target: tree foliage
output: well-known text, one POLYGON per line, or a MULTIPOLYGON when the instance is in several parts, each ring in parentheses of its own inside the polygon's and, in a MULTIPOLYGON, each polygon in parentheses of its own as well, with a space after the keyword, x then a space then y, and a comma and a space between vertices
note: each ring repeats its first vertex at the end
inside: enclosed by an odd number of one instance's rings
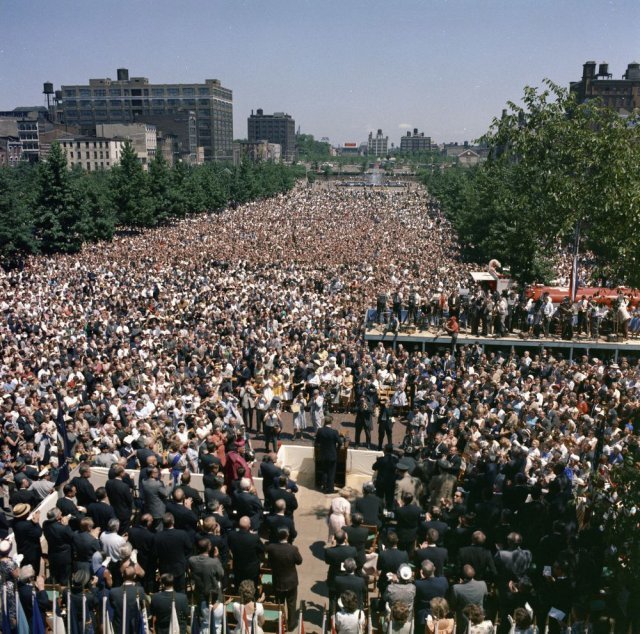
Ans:
POLYGON ((194 166, 179 162, 171 168, 162 156, 156 154, 145 172, 132 146, 126 144, 119 164, 108 171, 86 173, 79 168, 68 170, 65 156, 59 145, 54 142, 48 159, 37 165, 21 165, 16 168, 0 168, 0 265, 7 267, 18 265, 24 255, 32 253, 77 252, 85 241, 109 240, 119 227, 147 227, 160 225, 192 213, 220 211, 230 204, 271 197, 291 189, 297 180, 304 177, 304 168, 266 162, 257 164, 245 163, 238 166, 214 163, 194 166))
POLYGON ((573 243, 576 225, 580 227, 583 245, 592 251, 603 274, 611 280, 640 285, 640 268, 637 261, 640 245, 640 129, 635 118, 626 119, 595 101, 580 104, 565 90, 546 80, 543 90, 526 87, 521 106, 510 102, 506 113, 494 122, 483 140, 491 150, 487 163, 473 170, 450 169, 424 178, 434 195, 441 196, 444 209, 458 230, 466 249, 476 252, 477 259, 498 258, 523 281, 544 280, 551 270, 551 257, 556 247, 573 243))

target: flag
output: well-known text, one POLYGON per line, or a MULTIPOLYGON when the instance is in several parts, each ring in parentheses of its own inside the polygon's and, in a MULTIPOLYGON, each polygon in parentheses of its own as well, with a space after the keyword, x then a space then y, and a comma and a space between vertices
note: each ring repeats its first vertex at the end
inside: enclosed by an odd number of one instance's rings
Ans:
POLYGON ((79 630, 78 625, 78 621, 74 606, 71 600, 71 592, 67 590, 67 634, 83 634, 83 632, 79 630))
POLYGON ((109 612, 107 604, 107 598, 106 595, 103 599, 102 613, 103 629, 103 634, 114 634, 109 612))
POLYGON ((6 584, 2 591, 2 632, 11 632, 11 624, 10 620, 8 600, 6 584))
POLYGON ((138 598, 138 611, 139 615, 138 622, 138 634, 148 634, 148 617, 146 607, 143 602, 141 607, 140 601, 138 598))
POLYGON ((17 634, 30 634, 30 627, 28 622, 17 591, 16 589, 15 593, 16 615, 17 620, 16 629, 17 634))
POLYGON ((57 407, 56 425, 59 436, 61 436, 63 447, 64 458, 71 458, 71 448, 66 429, 64 418, 64 414, 61 396, 56 391, 57 407))
POLYGON ((570 276, 569 293, 571 302, 575 302, 577 294, 578 286, 578 257, 575 253, 572 260, 572 266, 570 276))
POLYGON ((176 609, 175 602, 173 600, 172 604, 170 626, 169 624, 168 634, 180 634, 180 627, 176 609))
POLYGON ((87 613, 86 597, 83 593, 82 616, 82 634, 94 634, 94 627, 92 615, 87 613))
POLYGON ((70 474, 69 465, 65 459, 64 463, 58 472, 54 486, 57 487, 63 484, 70 479, 70 474))
POLYGON ((200 624, 197 611, 195 606, 191 606, 191 634, 200 634, 200 624))
POLYGON ((35 593, 32 596, 32 634, 45 634, 45 628, 44 623, 38 602, 35 593))

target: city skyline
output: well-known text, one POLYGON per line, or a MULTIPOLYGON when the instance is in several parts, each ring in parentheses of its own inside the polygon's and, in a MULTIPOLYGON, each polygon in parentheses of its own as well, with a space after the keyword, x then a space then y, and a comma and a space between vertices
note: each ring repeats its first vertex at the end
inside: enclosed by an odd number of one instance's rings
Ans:
POLYGON ((438 142, 474 140, 483 133, 509 100, 519 101, 525 85, 539 86, 546 77, 565 87, 580 78, 584 61, 606 62, 616 78, 640 55, 632 49, 640 16, 640 4, 629 1, 570 0, 566 2, 420 1, 386 2, 355 0, 346 3, 275 0, 266 5, 251 1, 219 1, 115 0, 99 4, 62 0, 54 12, 41 0, 5 6, 0 11, 7 29, 0 53, 0 110, 45 104, 41 84, 50 80, 57 90, 64 84, 85 84, 90 78, 115 77, 117 67, 128 68, 132 76, 147 76, 152 83, 185 83, 217 78, 234 93, 234 138, 246 138, 246 119, 252 110, 289 113, 303 132, 330 139, 331 143, 365 142, 370 132, 382 131, 396 147, 407 130, 418 128, 438 142))

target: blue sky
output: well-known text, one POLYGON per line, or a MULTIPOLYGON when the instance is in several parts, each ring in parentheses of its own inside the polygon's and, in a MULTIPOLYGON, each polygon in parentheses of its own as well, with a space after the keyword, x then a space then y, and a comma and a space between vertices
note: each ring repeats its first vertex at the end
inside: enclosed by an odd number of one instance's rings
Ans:
POLYGON ((369 131, 380 128, 396 144, 407 127, 417 127, 438 142, 471 140, 481 135, 508 100, 519 100, 525 85, 538 85, 545 76, 563 85, 580 78, 585 60, 607 61, 614 77, 621 77, 628 63, 640 57, 640 1, 632 0, 219 0, 31 0, 19 2, 0 0, 0 109, 43 103, 42 83, 78 84, 97 77, 116 77, 116 67, 128 67, 132 76, 147 76, 151 82, 197 82, 216 77, 234 92, 234 137, 246 138, 246 118, 252 109, 290 112, 303 132, 330 139, 333 144, 365 140, 369 131))

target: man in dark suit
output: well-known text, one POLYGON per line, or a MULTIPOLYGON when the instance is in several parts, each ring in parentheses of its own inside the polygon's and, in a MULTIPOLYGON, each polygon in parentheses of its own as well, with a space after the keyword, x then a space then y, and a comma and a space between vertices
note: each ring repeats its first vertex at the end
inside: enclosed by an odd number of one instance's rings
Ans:
POLYGON ((172 514, 175 519, 175 528, 187 531, 192 539, 194 538, 197 528, 198 517, 192 509, 193 502, 191 498, 187 499, 183 489, 178 488, 173 491, 172 500, 166 503, 166 511, 172 514))
POLYGON ((292 517, 294 512, 298 507, 297 497, 292 492, 287 489, 287 476, 282 475, 277 478, 277 484, 270 487, 267 491, 268 507, 273 510, 276 500, 283 499, 286 503, 286 514, 292 517))
POLYGON ((317 431, 314 443, 317 458, 316 461, 316 469, 320 476, 320 484, 321 488, 324 493, 333 493, 338 453, 341 443, 340 436, 336 430, 331 427, 332 421, 332 417, 327 415, 324 420, 324 426, 317 431))
POLYGON ((287 626, 289 631, 295 630, 297 623, 297 596, 298 578, 296 566, 302 565, 302 557, 297 547, 289 543, 289 532, 285 527, 281 527, 278 531, 279 542, 267 544, 266 551, 273 578, 273 587, 279 603, 287 603, 287 626))
POLYGON ((286 528, 289 533, 289 542, 292 543, 297 536, 297 532, 295 528, 294 522, 292 517, 286 515, 286 503, 284 499, 280 499, 275 502, 274 511, 271 515, 264 517, 264 526, 267 530, 268 540, 271 544, 279 542, 278 531, 281 528, 286 528))
POLYGON ((458 565, 461 571, 467 563, 472 566, 475 572, 474 578, 479 581, 495 581, 497 574, 495 563, 490 551, 485 547, 486 537, 482 531, 476 531, 472 533, 471 544, 472 545, 460 548, 458 555, 458 565))
POLYGON ((398 548, 407 552, 410 558, 413 554, 418 527, 422 516, 422 509, 414 503, 414 496, 410 493, 404 493, 402 496, 402 505, 395 510, 396 529, 399 541, 398 548))
POLYGON ((262 503, 253 490, 251 481, 247 478, 243 478, 240 482, 240 491, 235 497, 233 505, 239 516, 245 516, 249 518, 251 522, 251 530, 255 531, 259 530, 264 510, 262 503))
POLYGON ((344 561, 344 574, 338 575, 334 580, 336 592, 336 596, 340 596, 345 590, 350 590, 354 592, 358 600, 358 608, 364 609, 364 600, 368 593, 367 582, 366 578, 357 574, 358 565, 353 558, 349 558, 344 561))
POLYGON ((16 543, 16 548, 18 553, 24 555, 22 565, 25 566, 29 565, 33 566, 36 576, 38 576, 40 571, 42 554, 40 539, 42 535, 42 529, 39 522, 40 516, 40 511, 35 511, 29 519, 28 517, 32 508, 29 505, 21 503, 13 507, 13 513, 14 517, 13 526, 13 531, 16 543))
POLYGON ((96 502, 91 503, 87 508, 87 515, 93 519, 95 526, 99 527, 101 531, 106 531, 109 520, 116 518, 113 508, 110 505, 106 503, 107 495, 105 487, 99 487, 96 491, 96 502))
POLYGON ((101 550, 101 545, 97 537, 99 530, 94 528, 94 524, 92 518, 84 517, 79 524, 79 532, 74 533, 73 545, 77 570, 85 570, 91 574, 91 563, 94 553, 101 550))
POLYGON ((435 564, 426 558, 420 565, 420 578, 415 581, 416 593, 414 601, 416 619, 418 624, 424 624, 431 611, 430 603, 432 598, 439 597, 445 597, 449 587, 446 577, 435 577, 435 564))
POLYGON ((418 539, 423 541, 429 528, 433 528, 438 530, 440 546, 444 542, 446 534, 449 530, 449 526, 442 518, 442 514, 441 507, 437 506, 433 506, 426 518, 421 524, 418 530, 418 539))
POLYGON ((95 489, 91 483, 91 468, 89 464, 84 464, 79 467, 79 475, 71 480, 70 484, 73 484, 76 488, 77 504, 86 508, 91 504, 97 501, 95 489))
POLYGON ((264 551, 264 546, 258 535, 251 531, 251 521, 249 517, 244 516, 239 519, 239 526, 238 530, 230 532, 227 537, 229 549, 232 554, 233 562, 233 570, 236 587, 245 579, 249 579, 258 585, 261 558, 264 551))
POLYGON ((79 530, 80 520, 84 518, 85 514, 82 510, 78 508, 75 498, 76 494, 76 487, 70 483, 68 483, 63 486, 63 492, 64 496, 58 499, 56 506, 62 512, 63 516, 70 516, 69 524, 73 531, 79 530))
POLYGON ((360 570, 366 561, 366 553, 368 542, 369 532, 367 528, 362 527, 363 517, 361 513, 354 513, 351 518, 351 526, 342 527, 347 535, 349 545, 355 547, 357 552, 356 562, 360 570))
POLYGON ((363 524, 372 525, 379 528, 382 526, 383 504, 381 500, 376 494, 376 486, 372 481, 364 485, 363 490, 364 496, 356 499, 353 505, 353 512, 359 512, 363 517, 363 524))
POLYGON ((155 535, 155 551, 160 574, 168 573, 172 574, 176 591, 183 592, 186 585, 186 577, 187 561, 193 550, 193 542, 189 535, 186 531, 175 528, 175 517, 170 513, 166 513, 163 517, 163 530, 155 535))
POLYGON ((123 481, 125 470, 120 464, 114 467, 114 478, 107 481, 105 488, 111 505, 113 507, 116 517, 120 522, 120 529, 121 533, 125 533, 130 524, 131 516, 134 502, 130 487, 123 481))
POLYGON ((128 634, 134 634, 138 631, 139 613, 139 609, 147 599, 144 590, 140 585, 136 583, 136 569, 134 565, 125 566, 123 573, 123 585, 111 589, 109 593, 109 601, 113 609, 113 631, 128 634), (123 627, 124 603, 126 599, 126 628, 123 627))
POLYGON ((157 634, 169 634, 173 608, 174 604, 177 616, 180 629, 180 634, 185 634, 187 624, 190 614, 190 610, 186 594, 182 592, 174 590, 174 577, 169 573, 163 573, 160 579, 163 591, 155 593, 151 599, 150 610, 154 631, 157 634))
POLYGON ((335 546, 325 549, 324 554, 325 561, 329 566, 327 576, 327 583, 330 601, 330 610, 332 609, 338 596, 335 581, 336 577, 342 574, 342 565, 345 560, 349 558, 355 559, 357 555, 356 548, 349 545, 347 535, 343 530, 339 530, 335 535, 335 546))
POLYGON ((43 525, 43 531, 48 547, 48 556, 51 576, 55 583, 67 585, 71 574, 72 561, 73 553, 73 537, 74 533, 68 525, 68 518, 62 516, 61 511, 57 508, 53 508, 47 514, 47 519, 43 525))
POLYGON ((393 505, 395 488, 397 457, 393 454, 393 444, 387 444, 384 449, 384 455, 378 458, 371 468, 376 472, 375 481, 377 497, 384 499, 387 509, 391 509, 393 505))
POLYGON ((272 453, 268 453, 263 456, 259 470, 259 474, 263 479, 263 496, 266 501, 267 497, 267 492, 272 485, 281 474, 282 472, 281 468, 276 465, 276 454, 272 453))
POLYGON ((435 567, 435 577, 442 577, 444 574, 444 567, 448 559, 448 552, 446 548, 436 546, 439 539, 439 534, 436 529, 432 528, 427 530, 427 535, 424 542, 420 546, 414 553, 414 564, 419 567, 424 560, 428 560, 432 562, 435 567))
POLYGON ((145 576, 143 584, 146 591, 153 592, 155 589, 155 575, 157 564, 156 560, 155 539, 155 533, 151 531, 154 524, 154 518, 148 513, 142 515, 138 523, 134 526, 130 527, 128 534, 128 540, 137 552, 137 557, 139 565, 145 570, 145 576))
POLYGON ((409 563, 409 557, 406 551, 398 550, 398 535, 392 531, 387 538, 387 548, 380 553, 377 562, 377 570, 379 571, 378 586, 381 595, 384 593, 389 583, 387 576, 388 572, 395 574, 402 563, 409 563))
POLYGON ((191 472, 187 469, 181 474, 180 484, 177 488, 183 491, 186 499, 191 499, 192 503, 191 510, 199 516, 204 507, 204 502, 200 494, 191 484, 191 472))

